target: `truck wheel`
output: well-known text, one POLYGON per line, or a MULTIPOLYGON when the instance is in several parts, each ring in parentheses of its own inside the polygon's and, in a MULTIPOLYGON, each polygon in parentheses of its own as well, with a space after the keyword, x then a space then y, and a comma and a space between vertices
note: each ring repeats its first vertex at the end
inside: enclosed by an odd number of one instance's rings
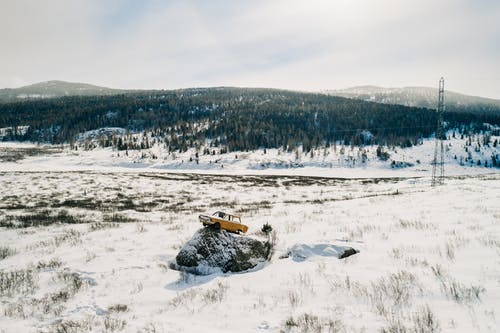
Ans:
POLYGON ((214 229, 219 230, 220 230, 221 226, 220 227, 220 223, 215 223, 214 225, 213 223, 214 229))

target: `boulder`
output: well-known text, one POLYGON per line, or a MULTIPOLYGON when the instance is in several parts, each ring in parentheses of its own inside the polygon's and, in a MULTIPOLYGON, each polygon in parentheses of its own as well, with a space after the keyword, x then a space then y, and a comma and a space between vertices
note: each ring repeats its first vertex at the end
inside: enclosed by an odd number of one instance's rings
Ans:
POLYGON ((244 237, 232 234, 224 230, 219 230, 209 227, 198 230, 188 242, 180 250, 171 266, 175 269, 199 275, 205 275, 217 272, 239 272, 248 270, 267 260, 270 250, 269 243, 248 237, 244 237))

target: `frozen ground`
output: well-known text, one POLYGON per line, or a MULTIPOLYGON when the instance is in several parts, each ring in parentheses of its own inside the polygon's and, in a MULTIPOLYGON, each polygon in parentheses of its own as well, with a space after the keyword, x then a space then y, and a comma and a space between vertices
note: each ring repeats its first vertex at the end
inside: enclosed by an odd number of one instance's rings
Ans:
POLYGON ((444 186, 431 188, 429 178, 341 179, 289 176, 245 176, 177 174, 140 169, 125 172, 114 165, 92 171, 67 171, 79 165, 57 156, 64 153, 51 151, 55 160, 34 153, 24 159, 0 163, 0 240, 0 332, 308 332, 499 332, 500 325, 500 174, 449 177, 444 186), (219 209, 239 213, 250 228, 249 237, 262 237, 258 231, 264 223, 269 222, 277 233, 275 255, 268 264, 251 272, 197 277, 169 269, 167 264, 200 226, 196 215, 219 209), (361 252, 345 259, 313 254, 303 261, 280 257, 296 244, 316 250, 324 245, 354 247, 361 252), (60 168, 59 172, 48 172, 49 167, 60 168))

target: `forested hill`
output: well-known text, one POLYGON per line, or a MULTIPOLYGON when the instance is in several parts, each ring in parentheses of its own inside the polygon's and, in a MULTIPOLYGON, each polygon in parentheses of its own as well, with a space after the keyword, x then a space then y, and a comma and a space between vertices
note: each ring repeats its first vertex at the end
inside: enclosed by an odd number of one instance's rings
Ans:
MULTIPOLYGON (((12 127, 10 134, 3 136, 3 140, 25 140, 54 143, 73 142, 82 133, 99 128, 112 127, 124 128, 120 137, 108 138, 107 144, 117 145, 120 150, 135 147, 130 134, 137 132, 147 132, 146 137, 163 143, 171 149, 183 150, 209 141, 212 145, 224 147, 229 150, 240 150, 281 147, 291 149, 302 143, 306 149, 340 140, 347 144, 381 143, 399 145, 411 145, 433 134, 436 124, 436 112, 431 109, 382 104, 326 95, 269 89, 225 88, 207 88, 167 91, 148 91, 107 96, 73 96, 0 104, 0 128, 12 127)), ((445 117, 448 127, 477 130, 485 123, 500 125, 500 114, 486 114, 472 112, 446 112, 445 117)))
MULTIPOLYGON (((359 86, 346 89, 325 91, 326 94, 369 101, 388 104, 397 104, 409 106, 434 108, 437 103, 438 89, 429 87, 414 87, 392 88, 386 88, 374 86, 359 86)), ((500 114, 500 100, 466 95, 450 91, 445 91, 445 100, 447 109, 454 112, 468 112, 488 114, 500 114)))

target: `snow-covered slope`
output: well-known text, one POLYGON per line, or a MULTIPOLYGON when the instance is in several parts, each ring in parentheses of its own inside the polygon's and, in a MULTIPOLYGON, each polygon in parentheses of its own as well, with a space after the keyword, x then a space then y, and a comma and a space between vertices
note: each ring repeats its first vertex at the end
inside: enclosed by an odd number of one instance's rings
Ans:
MULTIPOLYGON (((339 90, 331 90, 325 91, 326 94, 387 104, 398 104, 408 106, 423 107, 435 109, 437 104, 438 89, 429 87, 413 87, 391 88, 386 88, 374 86, 360 86, 339 90)), ((445 91, 446 107, 451 108, 473 109, 476 111, 484 111, 500 113, 500 100, 486 98, 466 95, 449 91, 445 91)))
MULTIPOLYGON (((292 175, 314 175, 332 177, 369 177, 430 176, 434 151, 434 139, 424 139, 421 144, 407 148, 393 147, 382 149, 388 157, 384 160, 378 157, 377 146, 351 147, 338 144, 305 152, 300 148, 291 152, 280 149, 263 149, 255 151, 243 152, 220 153, 220 149, 214 148, 210 150, 210 154, 203 154, 203 150, 189 149, 185 152, 169 152, 163 145, 155 144, 151 148, 139 150, 120 151, 109 148, 97 148, 86 151, 81 148, 75 151, 68 146, 31 146, 40 153, 33 153, 33 149, 22 159, 0 163, 0 171, 24 170, 29 171, 107 170, 112 171, 157 171, 232 174, 269 174, 292 175)), ((449 139, 445 141, 445 174, 454 175, 500 172, 500 136, 478 135, 470 137, 463 137, 450 131, 448 135, 449 139)), ((27 148, 23 145, 17 150, 16 143, 0 143, 0 162, 4 154, 16 154, 22 156, 27 148)), ((86 133, 82 138, 88 139, 98 138, 100 131, 86 133)), ((106 130, 117 132, 125 130, 117 128, 110 128, 106 130)))

